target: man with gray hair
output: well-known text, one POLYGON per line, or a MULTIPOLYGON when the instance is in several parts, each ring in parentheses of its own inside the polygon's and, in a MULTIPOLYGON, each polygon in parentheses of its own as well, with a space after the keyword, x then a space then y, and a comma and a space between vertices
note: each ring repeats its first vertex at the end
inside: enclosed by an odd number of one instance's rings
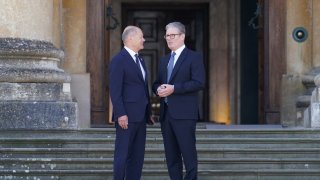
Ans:
POLYGON ((161 97, 160 118, 161 128, 164 143, 166 159, 169 174, 171 180, 183 180, 183 162, 186 170, 185 180, 197 180, 197 163, 196 139, 195 135, 196 123, 199 117, 198 100, 198 92, 204 88, 205 84, 205 74, 202 56, 198 53, 187 48, 184 43, 185 39, 185 26, 179 22, 171 22, 166 27, 166 33, 164 37, 171 52, 165 56, 160 60, 158 74, 152 88, 154 93, 160 97, 161 97))
POLYGON ((145 64, 141 57, 137 53, 144 48, 144 42, 145 40, 141 29, 135 26, 129 26, 124 29, 122 36, 124 47, 119 53, 112 58, 109 68, 109 81, 110 95, 113 107, 112 119, 115 123, 116 131, 116 135, 114 157, 114 180, 139 180, 141 176, 144 158, 146 135, 146 123, 153 124, 153 119, 151 118, 150 101, 148 87, 148 77, 145 64))

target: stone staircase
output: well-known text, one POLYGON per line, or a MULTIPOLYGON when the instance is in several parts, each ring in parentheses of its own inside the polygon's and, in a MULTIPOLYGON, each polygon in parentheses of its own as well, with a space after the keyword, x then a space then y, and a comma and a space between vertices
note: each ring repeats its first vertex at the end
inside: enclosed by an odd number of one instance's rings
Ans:
MULTIPOLYGON (((210 126, 199 123, 197 130, 197 147, 199 155, 199 180, 307 180, 320 179, 320 129, 264 128, 265 126, 251 128, 238 126, 237 128, 225 128, 229 126, 210 126)), ((100 129, 62 130, 36 130, 32 131, 20 130, 0 131, 0 180, 9 179, 52 180, 50 179, 69 180, 112 180, 112 170, 114 139, 114 127, 100 129)), ((148 127, 145 161, 142 180, 169 180, 165 163, 161 133, 158 124, 154 127, 148 127)))

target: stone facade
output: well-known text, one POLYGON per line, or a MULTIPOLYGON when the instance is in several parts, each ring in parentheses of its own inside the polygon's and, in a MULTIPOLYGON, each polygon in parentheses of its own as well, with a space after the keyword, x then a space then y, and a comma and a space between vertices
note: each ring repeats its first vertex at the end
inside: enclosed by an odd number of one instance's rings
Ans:
MULTIPOLYGON (((0 97, 2 101, 63 101, 72 103, 74 98, 79 100, 81 128, 90 127, 90 110, 96 107, 91 107, 90 99, 92 98, 90 75, 87 71, 88 67, 86 47, 87 5, 85 0, 48 0, 44 1, 32 0, 4 0, 0 2, 1 7, 0 14, 0 35, 3 39, 2 43, 6 43, 5 39, 18 40, 20 44, 10 50, 4 50, 0 52, 0 57, 2 69, 0 97), (68 92, 70 86, 77 87, 68 92), (85 91, 78 91, 79 87, 85 89, 85 91), (36 43, 40 47, 33 47, 36 43), (75 77, 74 81, 69 77, 75 77), (37 51, 42 48, 46 50, 37 51)), ((279 41, 285 41, 284 60, 285 72, 281 77, 281 87, 269 86, 277 91, 281 98, 276 97, 280 104, 275 104, 276 108, 280 108, 281 122, 283 126, 303 126, 304 109, 299 109, 296 105, 297 98, 305 93, 307 88, 303 86, 303 75, 320 66, 319 52, 320 1, 314 0, 285 0, 284 7, 285 17, 284 36, 279 37, 279 24, 267 30, 269 34, 270 56, 274 58, 280 58, 272 55, 278 51, 272 47, 279 41), (304 43, 293 41, 292 32, 297 27, 304 27, 308 32, 308 38, 304 43)), ((209 120, 217 123, 230 124, 239 124, 240 105, 239 100, 241 96, 239 85, 241 80, 240 73, 240 47, 241 41, 239 32, 240 22, 239 16, 240 10, 239 1, 235 0, 173 0, 177 3, 207 3, 209 7, 209 22, 208 56, 209 62, 208 82, 209 120)), ((105 62, 121 49, 121 27, 116 29, 105 33, 101 37, 109 35, 108 42, 100 41, 100 46, 107 42, 108 46, 105 62)), ((114 14, 121 24, 122 14, 121 3, 151 3, 151 0, 120 0, 118 1, 103 1, 105 6, 112 5, 114 14)), ((164 3, 169 1, 157 0, 152 3, 164 3)), ((102 24, 105 14, 97 19, 101 19, 102 24)), ((272 0, 267 3, 276 2, 278 0, 272 0)))

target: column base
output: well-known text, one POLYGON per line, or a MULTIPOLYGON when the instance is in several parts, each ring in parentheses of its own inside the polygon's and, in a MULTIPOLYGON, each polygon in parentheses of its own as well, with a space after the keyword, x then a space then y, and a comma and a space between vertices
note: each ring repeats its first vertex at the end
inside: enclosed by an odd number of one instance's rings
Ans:
POLYGON ((0 101, 0 129, 77 129, 77 122, 78 106, 76 102, 64 102, 60 101, 54 102, 28 101, 29 102, 19 101, 0 101))

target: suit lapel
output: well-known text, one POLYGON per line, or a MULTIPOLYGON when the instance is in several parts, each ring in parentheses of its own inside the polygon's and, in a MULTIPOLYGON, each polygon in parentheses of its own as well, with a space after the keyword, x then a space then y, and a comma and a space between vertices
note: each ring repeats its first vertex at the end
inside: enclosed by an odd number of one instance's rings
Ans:
POLYGON ((147 83, 148 78, 147 74, 148 76, 147 71, 147 69, 144 61, 142 57, 140 57, 140 63, 141 63, 143 68, 145 72, 145 82, 147 83))
POLYGON ((135 59, 132 59, 132 58, 128 51, 124 49, 125 53, 126 51, 125 56, 128 61, 129 61, 129 65, 133 67, 134 65, 134 72, 135 70, 141 80, 144 82, 143 76, 141 70, 137 65, 135 62, 135 59))
POLYGON ((170 55, 171 54, 167 55, 168 56, 164 58, 165 63, 164 61, 163 71, 161 72, 164 72, 163 76, 164 76, 163 80, 165 80, 163 82, 167 83, 167 75, 168 71, 167 73, 168 68, 167 67, 170 59, 170 55))
POLYGON ((140 61, 145 72, 145 80, 144 81, 145 85, 145 89, 147 97, 149 97, 148 82, 148 75, 146 66, 144 61, 142 57, 140 57, 140 61))
POLYGON ((141 81, 145 86, 145 91, 148 98, 149 96, 148 84, 147 77, 148 77, 147 74, 146 66, 143 59, 140 56, 140 62, 143 68, 144 68, 145 74, 145 79, 144 81, 143 76, 141 70, 137 65, 135 62, 135 60, 132 60, 132 58, 128 51, 124 49, 123 50, 123 55, 124 55, 126 60, 128 61, 128 65, 134 68, 131 68, 138 74, 139 78, 141 81))
POLYGON ((183 61, 186 57, 187 52, 187 48, 184 48, 184 49, 181 53, 175 64, 170 78, 169 81, 170 82, 174 76, 175 76, 178 71, 180 67, 183 62, 183 61))

